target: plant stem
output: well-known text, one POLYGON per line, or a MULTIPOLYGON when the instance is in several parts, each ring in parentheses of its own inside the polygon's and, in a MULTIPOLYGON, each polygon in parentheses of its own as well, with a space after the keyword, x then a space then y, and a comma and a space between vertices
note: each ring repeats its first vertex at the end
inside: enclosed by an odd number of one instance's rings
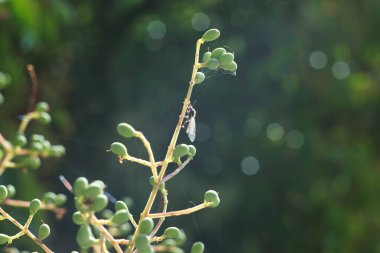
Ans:
POLYGON ((151 170, 155 180, 156 180, 158 176, 157 171, 156 165, 152 149, 151 148, 149 141, 146 139, 142 132, 137 132, 137 136, 143 143, 148 153, 149 157, 151 170))
POLYGON ((123 252, 120 246, 114 238, 109 232, 99 221, 94 214, 91 218, 92 222, 92 224, 96 226, 100 231, 110 242, 116 251, 118 253, 123 253, 123 252))
MULTIPOLYGON (((41 205, 41 209, 51 211, 55 213, 57 219, 61 219, 63 217, 67 210, 64 208, 57 207, 53 205, 49 204, 42 203, 41 205)), ((3 204, 8 206, 25 208, 29 208, 30 203, 29 201, 25 201, 12 199, 5 199, 3 202, 3 204)))
POLYGON ((212 203, 208 202, 204 202, 204 203, 198 205, 191 208, 175 211, 159 213, 154 213, 150 214, 149 213, 147 217, 154 218, 158 218, 176 216, 187 215, 205 208, 209 207, 212 203))
POLYGON ((49 253, 53 253, 53 251, 51 250, 44 244, 26 228, 22 225, 16 220, 6 212, 0 207, 0 212, 4 218, 8 219, 11 222, 16 226, 25 234, 29 237, 45 252, 49 253))

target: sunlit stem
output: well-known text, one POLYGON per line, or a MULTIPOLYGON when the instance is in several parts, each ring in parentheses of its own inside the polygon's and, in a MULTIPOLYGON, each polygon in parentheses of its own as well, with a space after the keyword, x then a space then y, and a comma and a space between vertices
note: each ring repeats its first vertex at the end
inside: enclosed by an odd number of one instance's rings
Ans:
MULTIPOLYGON (((167 210, 168 202, 168 193, 166 189, 165 188, 161 190, 161 192, 163 200, 163 207, 162 211, 164 214, 167 210)), ((165 217, 161 217, 156 225, 152 231, 150 235, 150 237, 153 237, 158 231, 162 225, 165 220, 165 217)))
POLYGON ((200 210, 211 206, 212 204, 212 202, 205 202, 203 203, 198 205, 191 208, 175 211, 159 213, 155 213, 147 214, 149 215, 146 217, 154 218, 170 217, 175 216, 187 215, 195 212, 200 210))
POLYGON ((115 249, 117 253, 123 253, 123 252, 120 246, 114 238, 109 232, 99 221, 94 214, 91 218, 91 223, 95 226, 100 230, 100 233, 102 233, 112 245, 114 249, 115 249))
POLYGON ((53 253, 53 251, 51 250, 44 244, 26 228, 22 225, 16 220, 6 212, 0 207, 0 212, 4 218, 8 220, 14 224, 17 227, 26 235, 34 241, 44 252, 49 253, 53 253))
POLYGON ((151 167, 151 163, 150 162, 143 159, 138 158, 131 156, 128 154, 126 154, 126 155, 122 157, 125 161, 126 160, 137 163, 141 164, 148 167, 151 167))
POLYGON ((147 151, 149 156, 150 165, 151 171, 152 169, 152 175, 154 176, 155 182, 157 178, 158 177, 156 165, 152 149, 150 144, 145 137, 142 132, 137 132, 136 134, 136 138, 137 137, 141 140, 145 147, 147 151))
POLYGON ((166 237, 164 236, 160 236, 158 237, 154 237, 149 240, 152 242, 159 242, 163 241, 166 237))
POLYGON ((130 240, 122 239, 116 239, 115 241, 120 245, 129 245, 130 244, 130 240))
MULTIPOLYGON (((51 211, 55 213, 57 219, 59 219, 63 217, 67 210, 64 208, 56 207, 56 206, 51 204, 41 203, 41 207, 39 207, 43 210, 46 210, 51 211)), ((1 203, 8 206, 24 208, 29 208, 30 203, 29 201, 25 201, 12 199, 6 199, 1 203)))
POLYGON ((178 248, 174 246, 160 245, 157 245, 153 246, 153 247, 156 253, 157 252, 175 252, 178 248))
POLYGON ((22 121, 19 127, 18 132, 20 134, 24 134, 25 131, 27 127, 31 120, 37 117, 39 115, 35 112, 30 112, 32 113, 29 113, 24 116, 23 115, 22 121))
POLYGON ((179 173, 181 170, 185 168, 188 163, 192 160, 192 157, 188 157, 186 161, 181 164, 178 168, 171 173, 166 176, 162 179, 162 182, 165 182, 169 180, 179 173))

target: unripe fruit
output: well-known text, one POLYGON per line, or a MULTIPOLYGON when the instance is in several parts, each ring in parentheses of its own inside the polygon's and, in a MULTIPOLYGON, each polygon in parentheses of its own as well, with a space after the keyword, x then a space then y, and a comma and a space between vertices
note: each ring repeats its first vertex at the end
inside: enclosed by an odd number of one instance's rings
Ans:
POLYGON ((211 57, 211 52, 208 52, 204 53, 204 54, 202 58, 202 62, 204 63, 208 63, 207 62, 211 57))
POLYGON ((41 165, 41 161, 40 161, 39 157, 35 156, 25 156, 20 159, 20 160, 17 164, 18 167, 23 168, 27 168, 36 169, 41 165))
POLYGON ((0 202, 1 202, 5 199, 7 198, 8 192, 7 188, 3 185, 0 185, 0 202))
POLYGON ((184 245, 185 241, 186 243, 187 237, 183 230, 181 228, 180 233, 180 234, 178 238, 175 238, 175 239, 177 246, 181 246, 184 245))
POLYGON ((130 138, 135 136, 136 134, 136 130, 130 125, 126 123, 119 123, 117 127, 117 132, 122 136, 126 138, 130 138))
POLYGON ((79 246, 83 248, 88 248, 92 246, 95 240, 91 228, 89 224, 83 224, 85 225, 81 225, 78 231, 77 235, 76 240, 79 246))
POLYGON ((153 230, 154 224, 153 220, 150 218, 144 218, 141 222, 139 226, 140 228, 140 233, 145 234, 149 235, 148 234, 153 230))
POLYGON ((176 227, 171 227, 167 228, 164 232, 164 236, 167 238, 171 238, 174 239, 179 237, 180 235, 180 230, 176 227))
POLYGON ((225 53, 223 54, 219 57, 220 64, 221 63, 223 65, 231 63, 234 59, 234 54, 230 53, 225 53))
POLYGON ((198 242, 194 243, 191 249, 191 253, 203 253, 204 251, 204 244, 201 242, 198 242))
POLYGON ((82 195, 84 191, 88 186, 88 181, 87 179, 83 177, 80 177, 76 179, 73 186, 73 190, 75 195, 82 195))
POLYGON ((172 156, 176 158, 177 157, 182 157, 188 154, 189 150, 189 149, 188 145, 184 144, 179 144, 181 145, 177 145, 173 151, 173 155, 172 156))
POLYGON ((45 112, 49 110, 49 105, 45 102, 40 102, 38 103, 37 103, 35 107, 35 111, 40 112, 45 112))
POLYGON ((196 150, 195 146, 191 145, 188 145, 189 150, 188 154, 190 154, 188 155, 192 157, 195 156, 196 152, 196 150))
POLYGON ((59 157, 65 154, 65 148, 61 145, 54 145, 52 146, 51 146, 49 151, 49 155, 55 157, 59 157))
POLYGON ((42 200, 43 202, 49 204, 50 202, 50 204, 54 203, 57 196, 55 193, 51 192, 46 192, 43 196, 42 200))
POLYGON ((206 65, 209 69, 214 70, 218 69, 218 68, 220 64, 218 60, 214 58, 211 58, 207 63, 206 65))
POLYGON ((117 211, 112 218, 111 221, 116 224, 120 224, 118 225, 125 223, 129 220, 129 212, 125 209, 120 209, 122 210, 117 211))
POLYGON ((93 199, 99 195, 103 193, 103 190, 97 185, 90 184, 84 191, 83 194, 86 198, 90 198, 93 199))
POLYGON ((31 201, 29 205, 29 212, 32 214, 34 214, 39 211, 39 210, 41 206, 41 201, 39 199, 35 199, 31 201))
POLYGON ((206 32, 202 37, 202 39, 206 42, 212 41, 217 39, 220 35, 220 31, 216 29, 211 29, 207 31, 206 32))
POLYGON ((43 150, 43 145, 39 142, 33 142, 31 145, 30 149, 33 151, 40 152, 43 150))
POLYGON ((22 147, 26 145, 27 141, 26 137, 25 136, 21 134, 17 134, 15 137, 14 144, 17 146, 22 147))
POLYGON ((9 243, 8 242, 10 238, 8 235, 0 233, 0 245, 3 244, 9 243))
POLYGON ((15 196, 16 192, 16 190, 14 186, 9 184, 10 185, 5 186, 7 187, 8 194, 7 197, 9 198, 13 198, 11 197, 15 196))
POLYGON ((125 202, 121 201, 117 201, 115 204, 115 207, 116 211, 123 210, 123 209, 128 210, 128 207, 125 202))
POLYGON ((39 234, 38 238, 41 240, 43 240, 48 237, 50 233, 50 229, 49 225, 45 224, 42 224, 39 228, 39 234))
POLYGON ((94 199, 93 204, 92 204, 90 209, 96 212, 98 212, 104 209, 108 204, 108 199, 106 195, 102 194, 100 195, 99 195, 94 199))
POLYGON ((54 202, 55 206, 60 206, 64 204, 67 200, 67 199, 66 195, 62 194, 57 194, 55 200, 54 198, 54 202))
POLYGON ((111 150, 114 154, 122 156, 126 156, 127 154, 127 150, 123 143, 117 142, 115 142, 111 144, 111 150))
POLYGON ((140 234, 136 239, 136 247, 139 251, 145 248, 148 248, 150 245, 150 241, 148 236, 146 235, 140 234))
POLYGON ((85 223, 85 219, 80 211, 75 211, 77 212, 73 213, 72 218, 73 222, 77 225, 83 225, 85 223))
POLYGON ((215 58, 217 59, 222 55, 227 52, 226 51, 224 48, 217 48, 215 49, 211 52, 211 58, 215 58))
POLYGON ((205 78, 205 77, 204 73, 200 72, 197 72, 195 76, 195 81, 194 79, 195 84, 198 84, 203 82, 205 78))
POLYGON ((212 204, 209 206, 213 208, 218 206, 220 204, 220 200, 217 192, 213 190, 210 190, 206 192, 204 196, 204 200, 207 202, 211 202, 212 204))
POLYGON ((222 66, 223 68, 224 69, 228 71, 235 72, 237 69, 237 63, 234 61, 231 62, 222 66))
POLYGON ((176 246, 177 244, 177 242, 175 240, 171 239, 165 239, 163 242, 164 245, 169 246, 176 246))
POLYGON ((155 252, 152 246, 149 246, 145 248, 139 250, 139 253, 155 253, 155 252))
POLYGON ((36 119, 43 124, 49 124, 51 122, 51 118, 50 114, 49 114, 46 112, 40 112, 39 117, 36 119))

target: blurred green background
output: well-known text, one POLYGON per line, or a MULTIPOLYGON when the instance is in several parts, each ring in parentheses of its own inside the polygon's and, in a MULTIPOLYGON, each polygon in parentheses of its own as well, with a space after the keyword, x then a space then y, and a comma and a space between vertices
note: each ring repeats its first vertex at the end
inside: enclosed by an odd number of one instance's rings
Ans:
MULTIPOLYGON (((259 1, 237 0, 151 1, 137 0, 91 1, 49 0, 0 0, 0 70, 12 76, 12 85, 3 92, 7 101, 0 107, 0 124, 3 135, 10 135, 27 107, 30 93, 30 82, 25 67, 29 63, 34 64, 39 78, 39 99, 51 104, 53 121, 49 129, 34 123, 31 128, 66 146, 67 155, 58 161, 48 160, 37 173, 9 173, 2 179, 19 185, 19 198, 36 198, 41 191, 67 192, 57 178, 61 173, 72 182, 78 176, 104 180, 115 197, 132 196, 134 201, 133 213, 138 216, 149 194, 149 170, 130 163, 119 164, 112 154, 105 152, 112 142, 121 140, 114 129, 118 122, 128 122, 147 136, 158 159, 163 158, 177 120, 190 77, 196 40, 209 28, 218 28, 222 34, 220 39, 203 47, 203 51, 226 45, 234 53, 239 66, 237 76, 222 72, 206 72, 207 80, 195 89, 193 99, 197 113, 197 155, 190 165, 176 179, 168 183, 170 210, 186 208, 202 201, 204 192, 210 188, 218 191, 222 199, 221 207, 204 211, 185 217, 168 219, 166 223, 184 228, 189 238, 187 250, 193 241, 202 240, 206 245, 206 253, 316 252, 321 253, 380 252, 380 190, 378 117, 380 109, 379 91, 380 71, 380 2, 372 0, 259 1)), ((46 241, 57 252, 68 252, 75 249, 75 228, 69 215, 53 224, 53 235, 46 241)), ((145 157, 145 151, 138 141, 126 142, 132 155, 145 157)), ((22 249, 27 249, 28 240, 23 239, 16 244, 22 249)), ((179 142, 190 143, 183 132, 179 142)), ((43 220, 54 221, 49 213, 43 220)), ((69 203, 69 212, 75 210, 69 203)))

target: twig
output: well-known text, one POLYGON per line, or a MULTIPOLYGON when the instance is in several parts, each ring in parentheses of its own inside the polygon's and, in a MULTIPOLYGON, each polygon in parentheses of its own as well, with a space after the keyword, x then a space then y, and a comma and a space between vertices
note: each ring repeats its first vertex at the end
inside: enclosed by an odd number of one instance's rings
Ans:
MULTIPOLYGON (((67 210, 66 208, 61 207, 57 207, 51 204, 41 203, 41 209, 50 211, 54 212, 57 219, 60 219, 66 214, 67 210)), ((15 207, 28 208, 30 204, 30 202, 29 201, 25 201, 13 199, 5 199, 2 203, 5 205, 15 207)))
POLYGON ((208 207, 212 205, 212 202, 203 202, 203 203, 198 205, 191 208, 175 211, 159 213, 152 213, 147 215, 147 217, 154 218, 160 218, 165 217, 178 216, 190 214, 192 213, 208 207))
POLYGON ((99 221, 94 214, 93 216, 92 214, 91 221, 92 219, 92 224, 96 226, 100 231, 110 242, 116 251, 118 253, 123 253, 123 252, 120 246, 114 238, 109 232, 99 221))
POLYGON ((169 180, 179 173, 182 169, 184 169, 187 164, 192 160, 192 157, 188 157, 186 161, 181 164, 178 168, 171 173, 166 176, 162 179, 162 182, 165 182, 169 180))

